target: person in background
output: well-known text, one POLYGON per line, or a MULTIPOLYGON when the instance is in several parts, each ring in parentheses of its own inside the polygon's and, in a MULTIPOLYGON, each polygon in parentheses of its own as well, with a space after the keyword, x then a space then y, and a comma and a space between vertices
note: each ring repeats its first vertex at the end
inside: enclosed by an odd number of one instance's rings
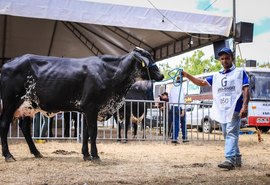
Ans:
POLYGON ((172 143, 178 143, 179 135, 179 127, 181 123, 182 139, 183 142, 188 142, 187 137, 186 121, 185 106, 185 101, 184 90, 181 85, 180 82, 179 77, 177 80, 177 85, 172 87, 169 93, 169 104, 170 108, 169 117, 169 122, 173 123, 172 124, 172 129, 171 127, 172 135, 172 143))
MULTIPOLYGON (((166 92, 164 92, 160 95, 159 96, 160 101, 163 101, 168 102, 169 100, 168 93, 166 92)), ((163 103, 159 103, 158 106, 159 109, 162 110, 165 108, 165 104, 163 103)))
POLYGON ((222 129, 223 135, 225 139, 225 156, 226 160, 217 166, 229 170, 235 169, 235 167, 241 167, 242 163, 241 156, 238 144, 239 140, 239 135, 241 118, 247 117, 248 104, 249 98, 249 82, 248 77, 244 69, 240 68, 236 68, 233 62, 233 53, 230 48, 225 47, 219 51, 218 56, 223 68, 222 70, 207 78, 205 80, 194 77, 183 70, 182 75, 190 80, 195 84, 201 86, 212 86, 213 98, 213 106, 211 114, 211 117, 222 125, 222 129))
MULTIPOLYGON (((165 101, 163 102, 161 102, 158 104, 158 108, 159 108, 161 114, 159 115, 162 115, 162 119, 166 120, 164 121, 167 122, 167 109, 166 111, 167 106, 166 103, 163 103, 165 102, 169 102, 169 100, 168 93, 166 92, 164 92, 160 95, 159 96, 160 101, 165 101), (164 114, 164 118, 163 116, 164 114)), ((171 127, 171 123, 169 122, 168 121, 168 125, 165 126, 165 133, 168 134, 166 135, 170 137, 170 132, 169 132, 171 127)), ((161 131, 160 129, 160 133, 161 135, 161 131)))

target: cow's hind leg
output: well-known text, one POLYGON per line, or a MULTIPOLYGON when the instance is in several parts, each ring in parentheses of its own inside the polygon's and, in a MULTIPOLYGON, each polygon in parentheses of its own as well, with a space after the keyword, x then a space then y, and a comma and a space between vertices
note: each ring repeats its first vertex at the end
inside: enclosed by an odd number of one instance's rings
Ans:
POLYGON ((16 161, 16 160, 10 152, 9 149, 7 140, 7 136, 9 131, 9 129, 12 119, 13 112, 11 111, 9 112, 3 111, 1 117, 0 132, 1 138, 2 150, 2 154, 5 158, 6 163, 7 162, 16 161))
POLYGON ((42 158, 43 156, 37 149, 35 145, 31 136, 31 118, 29 117, 23 117, 25 118, 20 118, 19 123, 19 125, 23 133, 29 148, 31 153, 37 158, 42 158))

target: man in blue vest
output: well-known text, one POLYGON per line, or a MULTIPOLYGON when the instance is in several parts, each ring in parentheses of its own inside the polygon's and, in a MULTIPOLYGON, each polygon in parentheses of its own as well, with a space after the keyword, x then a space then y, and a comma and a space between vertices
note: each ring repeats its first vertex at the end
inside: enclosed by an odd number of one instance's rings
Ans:
POLYGON ((219 51, 218 56, 223 68, 222 70, 204 80, 194 77, 186 72, 183 72, 183 76, 187 78, 197 85, 202 86, 212 86, 213 98, 213 109, 211 113, 212 119, 218 121, 222 126, 222 130, 225 140, 225 156, 226 160, 222 163, 217 166, 220 168, 224 168, 230 170, 234 169, 236 167, 241 167, 241 156, 238 144, 241 119, 242 118, 247 116, 248 105, 249 97, 249 82, 248 77, 245 71, 241 68, 236 68, 233 62, 233 53, 230 48, 225 47, 219 51))

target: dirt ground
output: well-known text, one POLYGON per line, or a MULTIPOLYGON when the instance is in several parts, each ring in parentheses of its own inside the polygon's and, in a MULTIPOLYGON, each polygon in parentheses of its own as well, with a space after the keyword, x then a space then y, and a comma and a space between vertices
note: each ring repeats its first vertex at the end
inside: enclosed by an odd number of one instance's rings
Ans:
POLYGON ((240 140, 240 147, 243 157, 243 167, 235 170, 227 171, 218 168, 217 164, 223 161, 224 141, 193 141, 176 145, 169 143, 165 144, 159 141, 153 142, 133 141, 126 143, 119 143, 112 141, 98 141, 98 148, 101 161, 93 163, 83 161, 81 152, 81 144, 74 141, 48 141, 45 143, 37 143, 37 147, 45 157, 42 159, 35 159, 30 153, 24 140, 16 141, 10 139, 10 151, 18 161, 8 163, 4 161, 4 157, 0 158, 0 185, 10 184, 27 185, 53 185, 74 184, 85 185, 128 184, 145 184, 149 185, 170 184, 253 184, 270 184, 270 134, 262 134, 263 142, 259 143, 256 134, 252 135, 241 135, 240 140))

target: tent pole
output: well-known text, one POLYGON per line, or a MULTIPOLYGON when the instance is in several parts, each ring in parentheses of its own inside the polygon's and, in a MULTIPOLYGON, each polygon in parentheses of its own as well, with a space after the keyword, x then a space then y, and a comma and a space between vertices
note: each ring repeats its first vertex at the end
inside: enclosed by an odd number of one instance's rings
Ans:
POLYGON ((236 0, 233 0, 233 23, 232 27, 233 25, 233 30, 231 31, 233 31, 232 35, 233 39, 233 56, 234 60, 233 61, 235 65, 236 61, 236 44, 235 40, 236 34, 236 0))
POLYGON ((6 40, 7 28, 7 15, 5 15, 4 18, 3 34, 3 39, 2 50, 2 54, 1 58, 2 58, 1 64, 1 68, 4 63, 5 59, 6 40))
POLYGON ((50 56, 51 54, 51 52, 54 40, 57 27, 58 22, 57 19, 54 23, 53 29, 52 33, 49 47, 48 52, 48 54, 46 55, 50 56))

